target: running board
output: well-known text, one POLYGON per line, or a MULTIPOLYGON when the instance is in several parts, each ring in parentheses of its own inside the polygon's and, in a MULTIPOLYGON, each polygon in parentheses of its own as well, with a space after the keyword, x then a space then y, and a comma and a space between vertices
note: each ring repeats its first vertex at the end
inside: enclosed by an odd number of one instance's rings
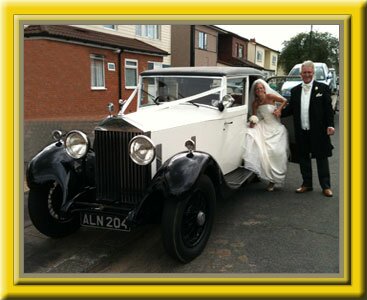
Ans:
POLYGON ((245 182, 249 179, 251 178, 251 177, 254 173, 251 171, 242 167, 240 167, 225 175, 224 177, 228 185, 235 187, 239 187, 245 182))

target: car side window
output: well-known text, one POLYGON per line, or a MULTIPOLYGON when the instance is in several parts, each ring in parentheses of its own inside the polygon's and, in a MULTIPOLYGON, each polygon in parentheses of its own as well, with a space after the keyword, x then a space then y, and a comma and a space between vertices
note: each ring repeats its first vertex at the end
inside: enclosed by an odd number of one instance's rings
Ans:
POLYGON ((244 95, 245 88, 244 90, 245 84, 245 78, 228 78, 227 81, 227 89, 226 93, 234 98, 234 102, 232 105, 232 107, 240 106, 245 104, 245 93, 244 95))

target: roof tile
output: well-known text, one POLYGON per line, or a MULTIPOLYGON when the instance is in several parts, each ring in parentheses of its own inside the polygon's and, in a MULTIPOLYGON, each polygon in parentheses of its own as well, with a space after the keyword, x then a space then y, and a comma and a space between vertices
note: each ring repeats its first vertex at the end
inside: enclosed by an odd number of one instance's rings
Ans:
POLYGON ((119 48, 127 50, 144 52, 162 55, 168 55, 169 53, 163 50, 148 44, 136 39, 133 39, 113 34, 109 34, 92 30, 65 25, 30 25, 24 29, 24 37, 50 37, 83 42, 94 43, 100 45, 119 48))

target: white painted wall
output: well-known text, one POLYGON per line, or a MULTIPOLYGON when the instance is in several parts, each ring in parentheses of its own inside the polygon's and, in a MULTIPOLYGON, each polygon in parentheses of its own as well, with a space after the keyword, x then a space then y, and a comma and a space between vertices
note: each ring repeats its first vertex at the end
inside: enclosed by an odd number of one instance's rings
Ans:
MULTIPOLYGON (((106 33, 119 35, 124 37, 141 40, 146 43, 156 47, 169 53, 171 53, 171 25, 161 25, 161 36, 160 40, 157 40, 149 38, 138 36, 135 35, 135 25, 117 25, 117 30, 114 30, 103 27, 103 25, 72 25, 74 26, 102 32, 106 33)), ((171 65, 171 54, 163 58, 163 64, 171 65)))

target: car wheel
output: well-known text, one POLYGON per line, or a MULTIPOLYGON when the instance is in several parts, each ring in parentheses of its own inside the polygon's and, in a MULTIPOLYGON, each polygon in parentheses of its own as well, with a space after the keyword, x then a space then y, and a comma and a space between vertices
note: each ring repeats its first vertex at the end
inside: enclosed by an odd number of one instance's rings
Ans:
POLYGON ((208 176, 203 175, 199 179, 190 196, 181 201, 173 201, 167 200, 163 211, 162 222, 162 235, 164 245, 167 251, 172 257, 176 258, 182 262, 186 263, 190 261, 201 254, 209 238, 214 220, 216 201, 216 194, 212 183, 208 176))
POLYGON ((68 219, 62 219, 59 214, 62 202, 62 190, 59 184, 54 182, 30 189, 28 199, 28 207, 30 219, 35 227, 42 233, 50 237, 54 237, 54 238, 66 236, 76 231, 80 226, 78 217, 71 217, 68 219))

